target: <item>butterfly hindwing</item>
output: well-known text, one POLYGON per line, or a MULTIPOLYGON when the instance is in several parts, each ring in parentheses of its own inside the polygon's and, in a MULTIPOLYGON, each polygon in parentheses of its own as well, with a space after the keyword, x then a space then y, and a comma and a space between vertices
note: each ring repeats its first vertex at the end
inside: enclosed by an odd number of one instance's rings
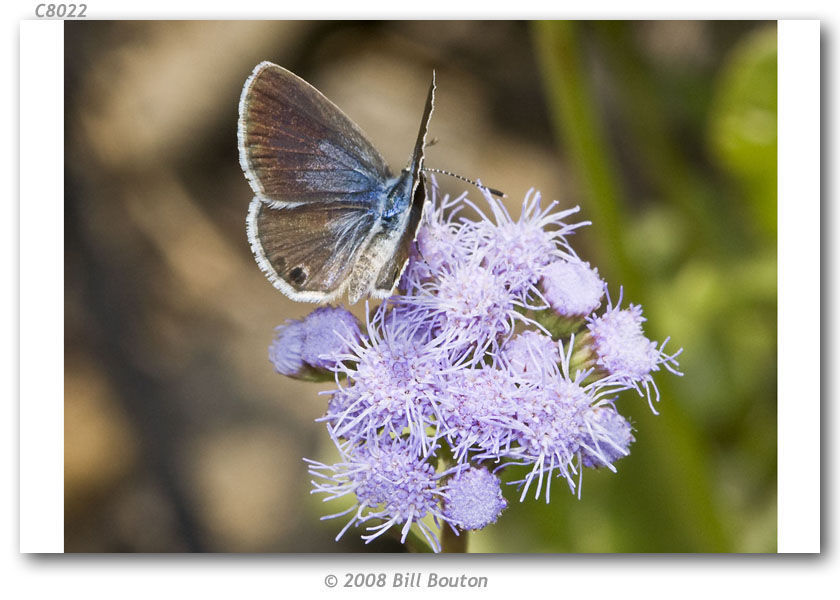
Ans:
POLYGON ((375 214, 344 204, 305 204, 284 208, 272 208, 257 196, 251 202, 247 223, 248 236, 258 264, 275 286, 295 301, 327 302, 342 294, 342 287, 353 268, 358 254, 365 245, 376 222, 375 214))

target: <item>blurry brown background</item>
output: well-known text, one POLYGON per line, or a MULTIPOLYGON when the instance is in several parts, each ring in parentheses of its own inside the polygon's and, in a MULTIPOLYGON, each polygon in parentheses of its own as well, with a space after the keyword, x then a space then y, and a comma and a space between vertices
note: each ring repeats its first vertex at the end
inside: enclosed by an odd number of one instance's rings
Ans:
MULTIPOLYGON (((399 551, 399 545, 384 539, 366 547, 351 530, 338 545, 333 540, 342 523, 317 520, 334 509, 311 496, 303 457, 331 459, 324 428, 314 421, 326 405, 317 385, 295 382, 275 374, 266 357, 273 326, 308 313, 313 306, 291 303, 265 280, 249 252, 243 223, 252 193, 239 167, 236 138, 237 106, 242 85, 258 61, 269 60, 292 70, 322 91, 363 128, 395 170, 404 166, 413 145, 432 68, 437 69, 438 95, 429 133, 440 141, 427 151, 427 165, 451 170, 505 190, 513 207, 532 186, 565 205, 582 204, 582 219, 595 219, 553 129, 531 23, 521 22, 65 22, 66 109, 65 285, 65 547, 67 552, 160 551, 292 552, 399 551)), ((638 451, 619 465, 619 475, 587 474, 582 500, 555 497, 550 507, 512 504, 496 530, 475 538, 479 551, 766 551, 775 549, 775 233, 767 243, 734 241, 727 250, 755 258, 756 248, 768 248, 771 275, 758 314, 752 303, 747 311, 759 329, 758 351, 747 343, 755 380, 734 390, 740 366, 729 373, 719 353, 705 371, 709 352, 728 342, 690 315, 669 313, 671 306, 645 306, 655 338, 674 333, 676 346, 685 346, 686 383, 673 384, 656 420, 641 406, 629 411, 637 424, 638 451), (679 461, 661 473, 662 495, 642 476, 669 445, 679 461), (626 508, 628 494, 638 495, 639 510, 626 508)), ((760 23, 648 22, 605 26, 581 24, 575 34, 629 202, 630 257, 640 257, 643 281, 659 281, 700 303, 704 314, 726 315, 726 308, 702 305, 703 293, 718 293, 730 278, 723 271, 710 285, 709 272, 689 260, 698 250, 684 242, 693 217, 660 200, 673 190, 661 192, 638 161, 636 144, 619 123, 626 115, 621 83, 604 54, 604 36, 627 45, 657 83, 672 140, 706 184, 734 197, 731 213, 748 221, 748 201, 707 154, 705 133, 716 80, 740 42, 769 27, 760 23), (700 295, 691 287, 700 273, 700 295)), ((576 248, 609 278, 621 272, 588 230, 575 238, 576 248)), ((445 190, 457 193, 465 188, 457 181, 439 178, 445 190)))

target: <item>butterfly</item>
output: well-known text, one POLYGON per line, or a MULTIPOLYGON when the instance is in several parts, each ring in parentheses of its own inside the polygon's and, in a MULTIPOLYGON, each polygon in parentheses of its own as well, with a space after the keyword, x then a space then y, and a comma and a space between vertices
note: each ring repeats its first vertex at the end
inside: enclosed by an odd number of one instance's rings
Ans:
POLYGON ((240 164, 255 194, 246 219, 247 236, 256 262, 274 286, 294 301, 331 302, 345 295, 351 304, 365 297, 384 298, 392 295, 406 265, 423 213, 426 194, 423 169, 427 130, 433 109, 436 85, 433 73, 417 138, 407 167, 393 176, 386 163, 361 129, 321 92, 290 71, 266 61, 256 66, 244 85, 239 104, 238 140, 240 164))

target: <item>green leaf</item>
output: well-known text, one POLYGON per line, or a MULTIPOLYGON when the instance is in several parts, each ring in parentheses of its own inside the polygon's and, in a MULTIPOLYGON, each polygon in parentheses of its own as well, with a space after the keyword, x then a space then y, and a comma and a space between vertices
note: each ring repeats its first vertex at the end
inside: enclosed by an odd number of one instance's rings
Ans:
POLYGON ((751 213, 760 230, 770 238, 776 239, 777 179, 777 28, 773 25, 755 31, 735 46, 727 58, 717 82, 715 95, 710 114, 709 139, 712 154, 720 166, 741 185, 751 213))

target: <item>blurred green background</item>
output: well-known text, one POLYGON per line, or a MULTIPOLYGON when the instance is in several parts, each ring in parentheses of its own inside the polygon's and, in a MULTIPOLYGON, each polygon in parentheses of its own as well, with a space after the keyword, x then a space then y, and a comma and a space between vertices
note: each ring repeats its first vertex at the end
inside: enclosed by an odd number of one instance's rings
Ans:
MULTIPOLYGON (((281 63, 316 86, 361 126, 395 169, 407 162, 432 68, 437 69, 438 91, 427 164, 471 176, 506 191, 512 210, 531 186, 565 206, 581 205, 581 218, 594 222, 572 240, 580 255, 597 266, 615 292, 623 284, 626 299, 644 305, 648 337, 682 348, 682 379, 660 372, 661 415, 652 415, 645 401, 626 394, 618 406, 635 424, 637 441, 616 473, 586 470, 581 501, 557 485, 549 505, 506 492, 511 505, 495 526, 470 536, 470 552, 774 552, 776 543, 776 32, 775 22, 605 22, 417 21, 395 22, 65 22, 65 546, 67 552, 312 552, 401 551, 401 546, 387 539, 365 546, 352 531, 336 544, 337 523, 317 520, 331 509, 311 495, 303 457, 333 459, 324 428, 313 420, 323 413, 326 387, 276 376, 266 357, 273 326, 308 313, 312 306, 290 302, 265 280, 251 257, 243 227, 251 192, 239 168, 236 143, 237 107, 241 86, 258 61, 281 63)), ((446 192, 460 193, 461 183, 438 178, 446 192)))

